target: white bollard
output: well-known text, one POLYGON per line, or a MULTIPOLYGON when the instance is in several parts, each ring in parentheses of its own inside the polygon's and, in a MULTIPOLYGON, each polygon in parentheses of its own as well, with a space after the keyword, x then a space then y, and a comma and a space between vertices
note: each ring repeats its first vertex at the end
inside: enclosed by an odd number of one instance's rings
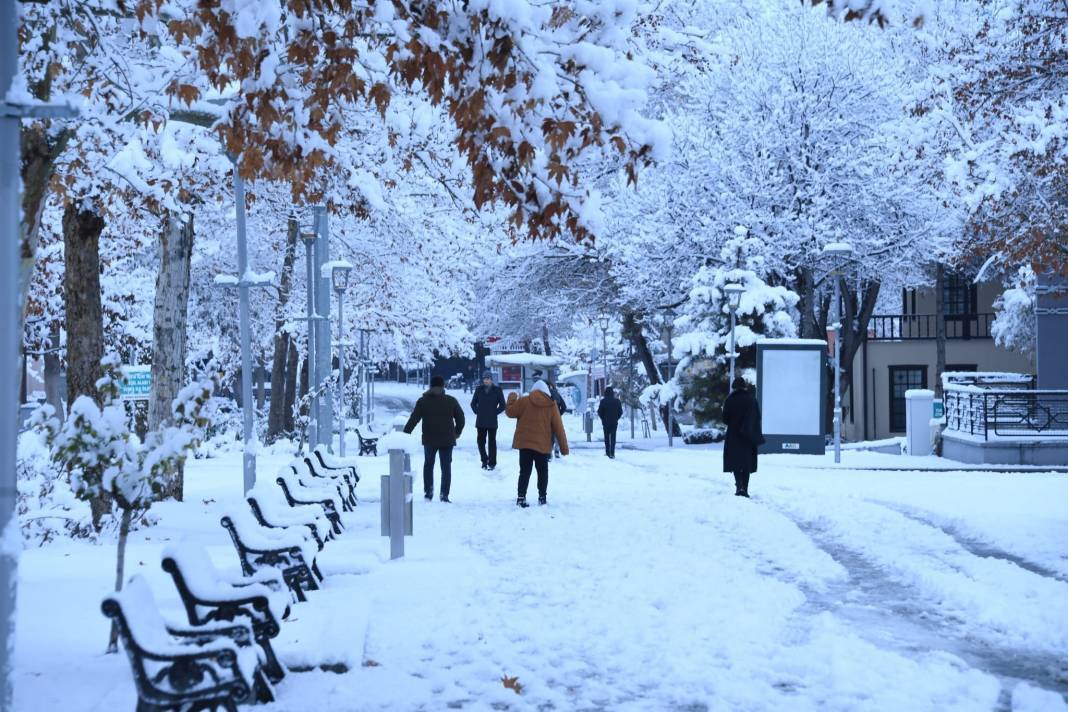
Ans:
POLYGON ((909 455, 916 456, 926 456, 932 454, 932 446, 930 422, 932 418, 933 408, 934 392, 926 389, 912 389, 905 392, 906 406, 906 441, 909 455))

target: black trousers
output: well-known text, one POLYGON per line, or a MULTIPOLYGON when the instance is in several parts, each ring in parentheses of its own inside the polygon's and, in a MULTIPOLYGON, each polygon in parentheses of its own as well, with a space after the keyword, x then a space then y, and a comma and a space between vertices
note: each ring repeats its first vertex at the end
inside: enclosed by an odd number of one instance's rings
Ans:
POLYGON ((424 494, 432 497, 434 489, 434 467, 435 457, 439 458, 441 473, 441 494, 447 497, 450 491, 451 479, 451 467, 453 448, 449 447, 438 448, 431 446, 424 446, 424 463, 423 468, 424 494))
POLYGON ((495 467, 497 463, 497 453, 496 436, 497 428, 485 428, 477 427, 477 442, 482 464, 495 467), (487 450, 487 440, 488 442, 488 453, 487 450))
POLYGON ((547 492, 548 476, 548 463, 549 455, 530 449, 519 449, 519 456, 520 472, 518 484, 518 497, 525 497, 533 467, 537 469, 537 486, 540 497, 545 497, 547 492))
POLYGON ((745 493, 747 494, 748 486, 751 473, 742 471, 733 472, 736 484, 736 492, 745 493))
POLYGON ((615 454, 618 423, 610 425, 606 424, 603 425, 604 438, 606 454, 613 458, 615 454))

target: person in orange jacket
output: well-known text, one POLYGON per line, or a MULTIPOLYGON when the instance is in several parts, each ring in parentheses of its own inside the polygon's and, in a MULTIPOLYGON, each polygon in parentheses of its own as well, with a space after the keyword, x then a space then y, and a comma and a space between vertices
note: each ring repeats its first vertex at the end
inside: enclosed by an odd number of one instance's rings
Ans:
POLYGON ((536 468, 539 497, 539 505, 547 504, 548 460, 553 450, 553 435, 558 439, 561 455, 569 455, 568 443, 559 410, 546 383, 538 379, 527 396, 519 397, 514 392, 510 394, 505 412, 508 417, 518 420, 512 445, 513 449, 519 450, 519 472, 517 506, 527 508, 526 495, 532 470, 536 468))

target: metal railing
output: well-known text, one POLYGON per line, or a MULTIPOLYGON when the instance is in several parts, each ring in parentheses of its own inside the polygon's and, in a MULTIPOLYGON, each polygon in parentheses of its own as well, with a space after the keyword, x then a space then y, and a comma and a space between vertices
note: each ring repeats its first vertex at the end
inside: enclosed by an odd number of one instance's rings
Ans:
MULTIPOLYGON (((874 341, 905 340, 932 340, 936 338, 937 316, 933 314, 920 314, 916 315, 872 315, 869 325, 869 340, 874 341)), ((955 339, 990 338, 990 327, 995 315, 991 313, 977 313, 975 314, 951 315, 944 316, 947 339, 955 339)))
POLYGON ((988 440, 991 434, 996 436, 1068 438, 1068 391, 1038 390, 955 388, 951 386, 944 391, 944 399, 947 430, 978 436, 988 440))

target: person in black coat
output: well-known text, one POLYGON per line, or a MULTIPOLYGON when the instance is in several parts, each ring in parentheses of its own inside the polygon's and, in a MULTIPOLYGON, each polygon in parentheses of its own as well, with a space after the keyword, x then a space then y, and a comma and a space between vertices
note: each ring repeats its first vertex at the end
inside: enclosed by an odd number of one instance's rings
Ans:
POLYGON ((434 485, 434 462, 436 457, 440 460, 441 476, 440 502, 448 502, 451 482, 451 471, 452 451, 464 427, 465 419, 462 409, 456 399, 446 394, 443 377, 436 375, 431 378, 430 387, 418 400, 404 428, 405 433, 412 433, 416 425, 422 420, 422 443, 424 447, 424 458, 423 475, 425 500, 432 500, 434 485))
POLYGON ((502 389, 497 385, 493 383, 491 372, 487 371, 483 373, 482 384, 475 388, 470 405, 476 416, 477 443, 482 463, 482 469, 491 470, 496 468, 497 462, 497 455, 496 436, 498 425, 498 415, 505 411, 506 405, 502 389))
POLYGON ((762 432, 760 407, 756 399, 743 378, 737 376, 732 383, 732 389, 725 401, 722 413, 723 421, 727 427, 723 452, 724 472, 733 472, 736 484, 736 496, 749 497, 748 486, 750 475, 757 471, 758 447, 765 442, 762 432))
POLYGON ((621 402, 615 395, 613 387, 609 386, 605 388, 604 394, 599 404, 597 412, 603 427, 606 455, 614 460, 615 454, 616 440, 618 423, 623 414, 623 408, 621 402))

